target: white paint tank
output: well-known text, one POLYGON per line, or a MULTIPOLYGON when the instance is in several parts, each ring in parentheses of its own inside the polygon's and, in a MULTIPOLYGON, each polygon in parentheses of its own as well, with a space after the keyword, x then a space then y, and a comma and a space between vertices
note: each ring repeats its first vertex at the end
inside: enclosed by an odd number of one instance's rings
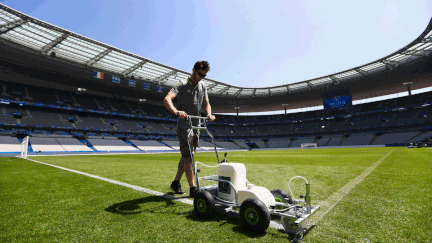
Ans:
MULTIPOLYGON (((219 179, 230 181, 234 186, 238 190, 246 190, 246 169, 243 163, 223 163, 218 166, 218 175, 219 179)), ((226 201, 235 202, 235 192, 229 183, 219 182, 218 185, 218 197, 226 201)))

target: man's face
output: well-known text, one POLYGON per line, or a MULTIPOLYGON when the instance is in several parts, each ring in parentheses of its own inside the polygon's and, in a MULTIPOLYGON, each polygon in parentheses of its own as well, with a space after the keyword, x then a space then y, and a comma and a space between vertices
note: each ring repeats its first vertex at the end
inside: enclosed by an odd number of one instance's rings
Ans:
POLYGON ((197 70, 193 69, 193 75, 194 79, 198 82, 197 83, 203 79, 207 74, 209 70, 197 70))

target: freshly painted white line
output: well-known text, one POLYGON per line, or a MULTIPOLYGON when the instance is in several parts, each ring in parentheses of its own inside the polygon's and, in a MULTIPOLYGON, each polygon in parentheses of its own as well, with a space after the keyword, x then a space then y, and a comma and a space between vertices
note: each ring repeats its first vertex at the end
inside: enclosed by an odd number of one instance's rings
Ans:
POLYGON ((60 169, 72 172, 90 177, 118 185, 119 185, 133 189, 139 191, 144 192, 149 194, 163 197, 167 199, 174 200, 181 202, 186 204, 193 205, 193 201, 189 199, 176 197, 170 194, 166 194, 156 191, 141 187, 129 184, 114 180, 98 176, 83 172, 75 170, 70 169, 63 167, 42 162, 34 160, 27 158, 27 160, 38 163, 54 167, 60 169))
MULTIPOLYGON (((368 168, 361 174, 349 182, 343 187, 326 199, 323 203, 319 203, 322 208, 330 206, 335 200, 336 202, 326 211, 316 220, 314 224, 315 224, 320 220, 344 198, 347 194, 351 192, 353 188, 354 188, 380 164, 383 161, 396 149, 393 149, 376 162, 373 165, 368 168)), ((318 211, 316 215, 320 215, 318 211)))
MULTIPOLYGON (((156 191, 145 188, 114 180, 98 176, 83 172, 55 165, 50 164, 27 158, 27 160, 38 163, 64 170, 71 172, 72 172, 86 176, 104 181, 129 188, 149 194, 153 195, 160 196, 167 199, 173 200, 184 203, 189 205, 193 205, 193 200, 184 198, 181 198, 174 196, 170 194, 166 194, 156 191)), ((270 227, 277 229, 283 229, 283 226, 278 222, 272 221, 271 220, 269 228, 270 227)), ((218 211, 220 212, 224 212, 225 211, 219 209, 218 211)))

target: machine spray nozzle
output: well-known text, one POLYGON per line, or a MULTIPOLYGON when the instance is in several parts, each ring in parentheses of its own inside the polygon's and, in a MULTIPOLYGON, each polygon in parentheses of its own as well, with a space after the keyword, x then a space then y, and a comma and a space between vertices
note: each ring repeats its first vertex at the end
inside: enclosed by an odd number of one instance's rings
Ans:
POLYGON ((224 159, 220 162, 223 163, 224 163, 228 162, 226 158, 227 157, 227 153, 225 153, 224 155, 224 159))

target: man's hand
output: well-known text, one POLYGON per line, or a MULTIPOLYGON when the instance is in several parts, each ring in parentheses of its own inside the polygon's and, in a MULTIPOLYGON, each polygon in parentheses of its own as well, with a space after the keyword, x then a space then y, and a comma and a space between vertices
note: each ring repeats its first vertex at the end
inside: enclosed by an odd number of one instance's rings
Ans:
POLYGON ((207 116, 208 121, 212 122, 213 121, 217 118, 215 116, 210 114, 210 115, 207 116))
POLYGON ((177 116, 179 118, 186 120, 188 116, 186 112, 184 111, 178 111, 177 116))

